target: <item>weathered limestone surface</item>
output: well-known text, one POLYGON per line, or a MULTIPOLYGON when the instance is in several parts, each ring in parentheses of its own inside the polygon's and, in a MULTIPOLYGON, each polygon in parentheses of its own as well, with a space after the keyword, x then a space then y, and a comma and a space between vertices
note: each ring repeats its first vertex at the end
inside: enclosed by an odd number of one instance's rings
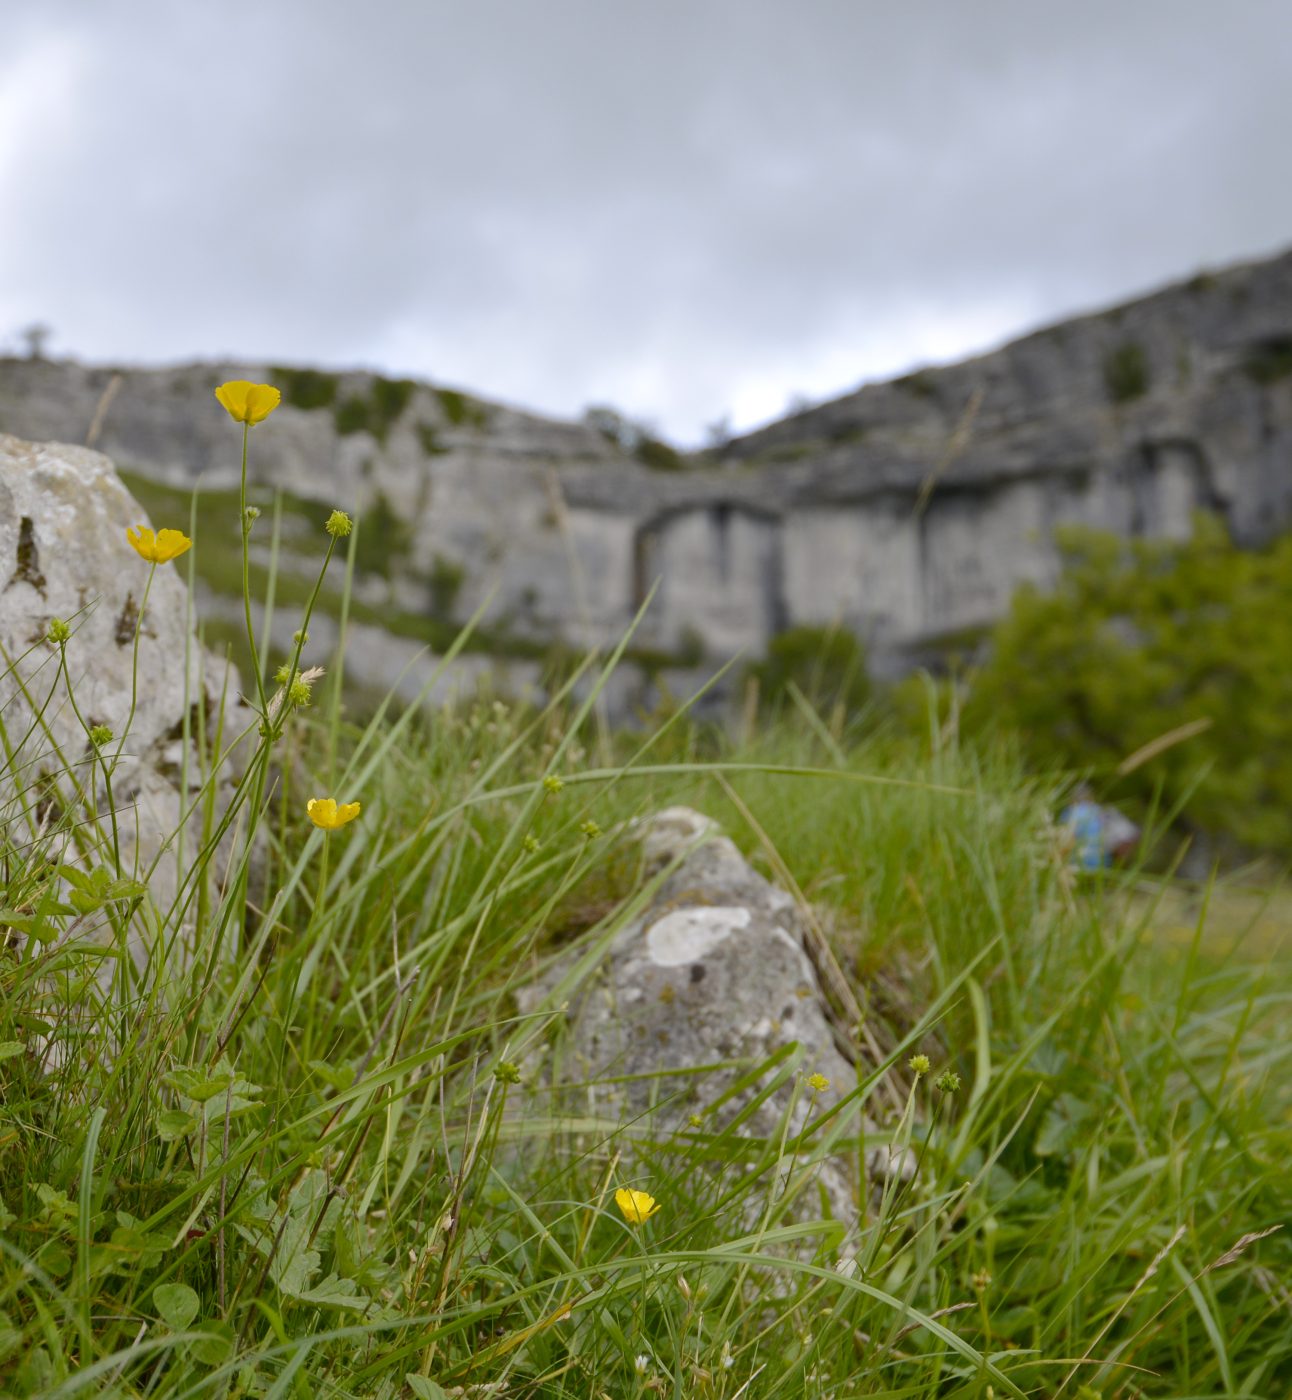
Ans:
MULTIPOLYGON (((395 419, 379 431, 340 431, 339 404, 372 396, 378 380, 366 373, 339 374, 333 407, 283 407, 257 431, 252 471, 292 492, 361 513, 381 495, 413 529, 413 550, 398 596, 430 598, 424 581, 439 560, 465 571, 455 610, 463 616, 492 593, 493 618, 519 635, 581 642, 618 638, 656 581, 660 587, 640 640, 652 647, 719 660, 795 624, 843 622, 892 655, 998 618, 1020 582, 1048 583, 1058 571, 1055 526, 1084 523, 1130 535, 1181 536, 1198 507, 1220 512, 1240 541, 1256 543, 1292 523, 1292 258, 1290 254, 1190 280, 1124 306, 1047 328, 985 356, 878 385, 804 411, 691 460, 687 472, 653 472, 594 430, 476 401, 418 384, 395 419)), ((92 428, 119 464, 175 483, 234 484, 238 458, 211 388, 225 378, 273 379, 268 366, 227 364, 119 372, 69 363, 0 360, 0 427, 36 439, 82 440, 92 428)))
MULTIPOLYGON (((788 1115, 790 1132, 800 1131, 811 1115, 837 1103, 858 1083, 854 1065, 842 1054, 815 968, 806 951, 799 911, 790 895, 763 879, 706 817, 681 806, 658 813, 642 833, 647 872, 679 862, 661 885, 647 910, 616 934, 598 968, 576 989, 568 1011, 568 1033, 556 1073, 561 1082, 578 1085, 592 1110, 612 1118, 637 1120, 649 1113, 649 1133, 656 1138, 691 1131, 696 1114, 705 1133, 720 1131, 753 1099, 749 1089, 717 1102, 748 1071, 791 1044, 797 1072, 754 1112, 741 1130, 748 1135, 776 1139, 788 1115), (805 1081, 811 1074, 823 1074, 829 1086, 816 1092, 805 1081), (701 1066, 727 1066, 694 1074, 701 1066), (622 1076, 621 1082, 586 1084, 622 1076)), ((856 1165, 842 1155, 820 1163, 819 1175, 838 1219, 854 1218, 856 1165)), ((522 1012, 536 1010, 571 971, 570 959, 520 996, 522 1012)), ((855 1152, 861 1116, 854 1112, 845 1123, 855 1152)))
MULTIPOLYGON (((26 847, 67 812, 90 850, 57 841, 65 857, 84 865, 111 865, 111 832, 104 781, 60 675, 57 649, 46 640, 52 618, 62 618, 73 630, 66 652, 75 700, 86 725, 107 725, 116 737, 102 751, 111 766, 123 874, 148 881, 155 904, 163 911, 175 897, 181 866, 173 837, 200 784, 199 763, 191 751, 185 764, 183 724, 187 706, 193 731, 202 717, 209 733, 227 687, 228 740, 238 719, 236 675, 202 652, 192 635, 185 587, 174 565, 159 566, 144 602, 149 566, 127 544, 126 528, 147 520, 104 455, 80 447, 33 444, 0 434, 0 720, 7 742, 0 777, 0 816, 14 845, 26 847), (133 646, 140 609, 137 693, 132 701, 133 646), (41 786, 45 777, 57 785, 57 800, 41 786), (98 817, 99 836, 93 839, 91 817, 98 817)), ((193 815, 184 833, 186 869, 199 846, 200 815, 193 815)), ((216 789, 217 812, 227 803, 231 780, 225 775, 216 789)), ((132 952, 142 958, 140 924, 132 952)))

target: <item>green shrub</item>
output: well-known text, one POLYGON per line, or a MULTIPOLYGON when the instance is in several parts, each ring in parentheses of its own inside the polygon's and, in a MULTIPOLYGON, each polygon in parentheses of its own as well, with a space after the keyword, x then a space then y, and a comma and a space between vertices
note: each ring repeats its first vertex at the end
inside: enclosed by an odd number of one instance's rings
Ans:
POLYGON ((429 457, 448 453, 451 449, 439 441, 436 427, 423 421, 416 425, 417 435, 424 454, 429 457))
POLYGON ((678 665, 685 667, 696 667, 703 664, 707 651, 704 635, 698 628, 688 623, 681 628, 678 638, 676 661, 678 665))
POLYGON ((455 602, 465 578, 465 569, 460 563, 437 554, 434 558, 428 578, 432 610, 437 617, 446 618, 450 616, 455 602))
POLYGON ((1245 364, 1246 373, 1255 382, 1262 385, 1271 385, 1292 375, 1292 336, 1279 336, 1270 338, 1260 344, 1248 354, 1245 364))
POLYGON ((797 689, 820 714, 829 715, 841 710, 845 716, 853 716, 870 702, 872 689, 863 645, 855 635, 843 628, 823 626, 801 626, 781 632, 770 642, 765 659, 749 668, 749 674, 758 680, 761 699, 773 709, 792 702, 792 689, 797 689))
POLYGON ((482 402, 458 390, 441 388, 435 391, 443 411, 450 424, 456 427, 467 427, 479 430, 485 428, 488 422, 488 409, 482 402))
POLYGON ((366 430, 379 442, 384 444, 391 426, 400 418, 407 407, 417 386, 415 382, 407 379, 392 380, 377 376, 373 380, 368 396, 352 395, 336 406, 335 419, 337 432, 342 436, 366 430))
POLYGON ((276 366, 269 369, 273 382, 281 390, 284 402, 305 410, 311 410, 331 407, 335 402, 338 390, 339 377, 335 374, 307 368, 303 369, 276 366))
POLYGON ((370 394, 373 420, 376 425, 375 436, 383 440, 387 429, 402 416, 410 401, 416 386, 414 381, 407 379, 392 380, 377 376, 373 382, 370 394))
POLYGON ((1192 724, 1210 726, 1136 766, 1119 779, 1118 794, 1145 810, 1159 794, 1168 805, 1183 801, 1186 824, 1249 848, 1292 850, 1292 611, 1292 536, 1257 554, 1238 550, 1216 520, 1201 516, 1190 542, 1126 541, 1099 532, 1070 530, 1061 535, 1066 569, 1054 594, 1023 588, 994 635, 991 658, 973 684, 963 718, 969 728, 1004 727, 1017 733, 1035 761, 1114 775, 1126 759, 1150 743, 1192 724))
POLYGON ((653 470, 662 471, 680 471, 686 468, 685 458, 669 444, 649 436, 643 436, 635 448, 635 455, 642 463, 653 470))
POLYGON ((895 386, 903 389, 917 397, 927 400, 931 400, 937 397, 936 383, 929 370, 917 370, 894 381, 895 386))
POLYGON ((335 422, 337 434, 344 436, 368 429, 369 414, 367 401, 360 397, 352 395, 337 405, 335 413, 335 422))
POLYGON ((395 567, 404 562, 412 550, 413 524, 401 513, 396 511, 383 491, 378 490, 371 505, 360 516, 355 551, 355 568, 390 580, 395 567))
POLYGON ((618 410, 608 405, 594 405, 585 410, 584 421, 622 451, 631 455, 651 469, 663 471, 685 471, 687 464, 685 457, 670 445, 654 436, 644 425, 627 417, 618 410))
POLYGON ((1107 355, 1104 364, 1104 381, 1109 396, 1114 403, 1126 403, 1142 397, 1148 390, 1150 382, 1148 362, 1142 346, 1135 342, 1125 342, 1107 355))

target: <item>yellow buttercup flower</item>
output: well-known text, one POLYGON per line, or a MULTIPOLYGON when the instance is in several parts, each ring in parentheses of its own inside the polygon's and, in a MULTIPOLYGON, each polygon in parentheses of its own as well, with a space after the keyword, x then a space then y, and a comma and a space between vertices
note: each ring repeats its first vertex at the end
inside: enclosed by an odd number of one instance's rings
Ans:
POLYGON ((626 1221, 634 1226, 642 1224, 661 1208, 658 1203, 649 1193, 621 1188, 616 1190, 614 1199, 626 1221))
POLYGON ((262 422, 278 407, 281 400, 280 390, 270 385, 238 380, 224 383, 214 391, 217 399, 235 421, 252 425, 262 422))
POLYGON ((150 528, 141 524, 126 530, 128 542, 143 559, 155 564, 166 563, 180 556, 191 547, 192 540, 179 530, 164 528, 156 533, 150 528))
POLYGON ((358 801, 339 805, 334 798, 310 799, 307 804, 307 812, 312 823, 323 830, 335 830, 345 825, 359 815, 362 806, 358 801))

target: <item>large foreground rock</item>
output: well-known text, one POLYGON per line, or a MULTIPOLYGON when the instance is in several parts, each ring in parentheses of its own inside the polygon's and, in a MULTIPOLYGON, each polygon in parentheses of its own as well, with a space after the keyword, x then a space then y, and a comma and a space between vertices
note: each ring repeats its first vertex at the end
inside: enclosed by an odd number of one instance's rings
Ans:
MULTIPOLYGON (((180 870, 190 868, 200 844, 201 812, 192 811, 202 780, 196 751, 184 752, 185 713, 193 736, 203 729, 211 742, 224 707, 226 743, 249 712, 236 716, 237 677, 203 651, 193 636, 185 586, 175 563, 158 566, 144 605, 149 566, 127 543, 126 529, 147 520, 106 457, 81 447, 34 443, 0 434, 0 714, 7 760, 0 776, 0 817, 9 846, 20 851, 38 849, 79 866, 113 868, 111 826, 103 778, 86 737, 85 726, 107 725, 116 737, 102 749, 110 765, 120 751, 111 779, 123 874, 148 882, 155 908, 165 912, 179 889, 180 870), (73 632, 67 648, 72 698, 59 672, 58 650, 47 639, 54 618, 66 620, 73 632), (138 627, 137 686, 132 688, 138 627)), ((131 953, 141 965, 150 943, 147 915, 131 928, 131 953)), ((227 773, 216 783, 214 811, 224 811, 231 789, 227 773)))
MULTIPOLYGON (((706 1134, 720 1131, 746 1109, 758 1089, 731 1090, 750 1070, 787 1049, 795 1071, 739 1127, 743 1135, 778 1140, 787 1127, 794 1134, 857 1087, 857 1066, 840 1051, 850 1033, 830 1012, 806 937, 807 929, 793 897, 761 877, 708 818, 686 807, 662 811, 645 827, 642 844, 648 871, 673 866, 646 910, 615 935, 598 967, 578 985, 569 1001, 564 1042, 555 1075, 587 1098, 597 1115, 640 1124, 656 1139, 698 1130, 706 1134), (815 1074, 829 1082, 823 1089, 807 1082, 815 1074)), ((855 1220, 858 1135, 865 1125, 855 1106, 845 1117, 846 1137, 814 1171, 837 1219, 855 1220)), ((568 958, 520 998, 523 1011, 537 1010, 569 976, 575 962, 568 958)), ((871 1170, 887 1167, 887 1153, 870 1153, 871 1170)))

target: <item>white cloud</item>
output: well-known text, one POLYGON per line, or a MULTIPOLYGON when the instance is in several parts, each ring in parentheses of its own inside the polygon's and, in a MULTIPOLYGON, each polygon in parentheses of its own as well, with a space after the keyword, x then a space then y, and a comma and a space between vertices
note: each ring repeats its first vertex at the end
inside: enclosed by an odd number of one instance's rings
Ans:
POLYGON ((1036 6, 1035 0, 927 0, 920 6, 866 6, 851 0, 656 0, 651 6, 607 6, 597 1, 366 0, 361 27, 343 0, 226 0, 220 16, 168 0, 30 1, 1 84, 0 134, 27 131, 0 147, 0 188, 7 216, 0 228, 0 318, 50 320, 73 351, 90 358, 157 361, 219 354, 375 367, 427 376, 558 414, 607 400, 689 442, 726 412, 742 427, 779 412, 789 395, 842 393, 864 379, 988 348, 1016 331, 1292 240, 1292 183, 1278 178, 1292 113, 1282 0, 1218 7, 1205 0, 1089 0, 1081 7, 1036 6))
MULTIPOLYGON (((85 68, 86 50, 73 35, 63 32, 36 33, 25 43, 20 29, 6 59, 0 59, 0 208, 6 212, 0 222, 0 266, 16 267, 23 242, 19 235, 24 225, 39 225, 43 214, 25 195, 29 173, 43 163, 60 161, 84 121, 77 104, 78 82, 85 68)), ((20 326, 47 315, 18 275, 0 280, 0 340, 9 337, 20 326)))

